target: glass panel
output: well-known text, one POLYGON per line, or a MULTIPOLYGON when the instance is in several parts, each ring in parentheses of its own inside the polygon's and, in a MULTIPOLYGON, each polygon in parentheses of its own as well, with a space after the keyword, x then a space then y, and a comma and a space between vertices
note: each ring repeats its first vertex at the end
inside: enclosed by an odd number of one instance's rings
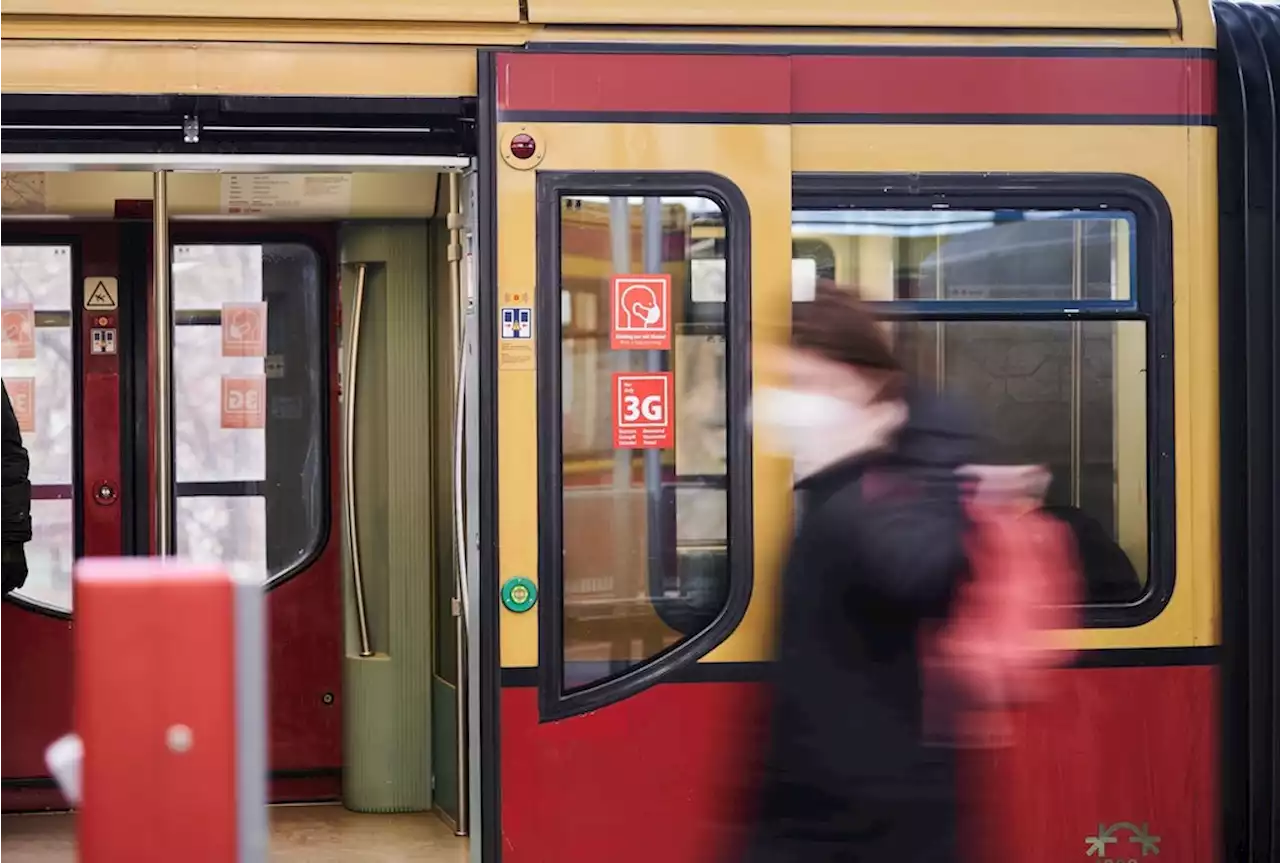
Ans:
POLYGON ((233 429, 221 427, 221 380, 223 375, 262 375, 264 370, 263 358, 221 357, 221 326, 176 326, 174 336, 174 360, 175 473, 177 483, 244 481, 260 481, 266 478, 266 429, 233 429))
POLYGON ((33 499, 31 508, 33 540, 26 546, 28 577, 23 587, 13 593, 28 600, 55 610, 70 612, 73 606, 72 576, 74 561, 74 501, 70 499, 33 499))
POLYGON ((33 430, 21 432, 30 460, 29 478, 33 486, 32 521, 34 538, 25 546, 29 575, 26 583, 16 595, 60 611, 71 611, 71 574, 75 548, 74 517, 74 368, 72 328, 72 263, 70 246, 7 246, 3 247, 2 299, 5 310, 17 305, 32 305, 34 358, 5 358, 2 371, 16 411, 21 412, 20 393, 29 386, 33 402, 33 430))
MULTIPOLYGON (((706 626, 723 607, 727 594, 725 315, 723 302, 700 303, 693 298, 693 260, 723 256, 724 222, 716 204, 702 198, 563 198, 561 213, 563 472, 563 557, 565 686, 569 691, 614 676, 663 652, 706 626), (670 275, 671 350, 614 350, 611 346, 611 276, 630 273, 670 275), (667 372, 674 376, 666 413, 674 418, 674 433, 668 445, 642 449, 614 448, 614 375, 667 372)), ((712 291, 723 301, 723 286, 712 291)))
POLYGON ((1062 300, 1127 300, 1132 298, 1131 249, 1133 216, 1123 212, 1004 210, 989 211, 833 209, 796 211, 793 215, 793 257, 811 259, 819 277, 856 287, 867 300, 1062 300))
POLYGON ((191 496, 178 498, 175 513, 175 529, 178 546, 184 556, 194 560, 215 562, 259 578, 267 577, 267 528, 266 499, 260 496, 206 497, 191 496))
POLYGON ((1046 500, 1050 512, 1073 526, 1081 546, 1091 602, 1119 602, 1138 598, 1146 578, 1148 558, 1146 424, 1146 339, 1144 321, 950 322, 897 321, 891 324, 899 354, 916 376, 942 386, 976 414, 990 449, 982 460, 997 463, 1041 463, 1051 468, 1054 477, 1046 500))
POLYGON ((324 439, 324 413, 328 408, 329 389, 323 347, 326 342, 325 287, 319 256, 307 246, 292 243, 176 245, 173 254, 173 290, 176 318, 174 341, 175 469, 179 495, 177 544, 182 555, 249 568, 268 579, 294 568, 314 551, 323 533, 329 509, 324 483, 329 458, 324 439), (259 409, 233 415, 234 403, 223 404, 224 378, 259 378, 265 398, 259 409), (265 336, 253 339, 243 323, 223 322, 223 304, 266 302, 265 336))
POLYGON ((5 245, 3 249, 3 304, 30 303, 39 311, 56 311, 69 312, 72 307, 72 272, 71 249, 65 245, 19 246, 5 245))
POLYGON ((53 485, 71 485, 73 481, 74 437, 74 404, 73 397, 74 367, 71 326, 42 326, 38 314, 35 334, 36 355, 34 360, 4 360, 4 377, 35 377, 35 430, 21 435, 30 460, 30 480, 34 486, 53 485))
POLYGON ((175 310, 220 310, 224 302, 247 302, 261 300, 263 288, 263 245, 214 244, 210 245, 178 245, 173 250, 173 302, 175 310))

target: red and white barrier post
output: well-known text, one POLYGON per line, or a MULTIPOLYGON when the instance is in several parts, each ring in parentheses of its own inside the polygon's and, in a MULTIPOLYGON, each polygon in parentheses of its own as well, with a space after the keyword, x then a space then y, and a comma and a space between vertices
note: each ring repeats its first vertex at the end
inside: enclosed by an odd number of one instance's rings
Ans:
POLYGON ((83 745, 78 831, 80 861, 146 863, 258 863, 267 859, 265 638, 264 594, 259 581, 234 577, 217 568, 170 559, 126 558, 82 561, 75 572, 75 663, 76 729, 83 745))

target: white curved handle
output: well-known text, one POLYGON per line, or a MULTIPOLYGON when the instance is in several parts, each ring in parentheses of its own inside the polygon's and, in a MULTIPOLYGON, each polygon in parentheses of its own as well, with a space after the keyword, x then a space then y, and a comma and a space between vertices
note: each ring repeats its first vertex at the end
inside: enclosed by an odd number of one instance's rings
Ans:
POLYGON ((468 342, 465 329, 457 366, 457 384, 455 402, 454 447, 454 508, 455 549, 458 577, 458 586, 464 629, 469 623, 469 577, 467 567, 465 501, 464 489, 465 483, 465 403, 468 356, 468 342))

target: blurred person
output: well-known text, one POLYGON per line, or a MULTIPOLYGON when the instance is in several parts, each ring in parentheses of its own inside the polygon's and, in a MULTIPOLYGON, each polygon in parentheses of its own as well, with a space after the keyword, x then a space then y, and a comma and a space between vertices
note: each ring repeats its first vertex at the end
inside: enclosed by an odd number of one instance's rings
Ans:
POLYGON ((781 619, 768 750, 765 754, 760 799, 746 854, 749 863, 842 861, 948 863, 957 859, 954 750, 925 743, 920 645, 929 628, 946 618, 958 584, 967 576, 966 537, 969 528, 958 469, 970 459, 976 440, 960 410, 942 397, 912 386, 871 314, 850 294, 824 283, 812 301, 795 305, 791 344, 773 357, 775 377, 788 383, 781 389, 761 389, 751 409, 758 445, 793 459, 800 520, 783 576, 781 619))
POLYGON ((31 500, 31 485, 29 479, 29 456, 23 444, 18 422, 6 389, 0 382, 0 388, 3 392, 3 437, 2 470, 3 474, 2 519, 2 554, 3 592, 5 596, 24 585, 28 572, 24 545, 32 539, 31 500))

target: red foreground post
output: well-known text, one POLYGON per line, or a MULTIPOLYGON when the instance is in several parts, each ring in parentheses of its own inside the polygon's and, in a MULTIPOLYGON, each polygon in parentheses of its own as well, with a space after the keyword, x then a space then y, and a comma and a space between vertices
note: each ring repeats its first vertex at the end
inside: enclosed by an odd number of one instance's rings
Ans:
POLYGON ((79 859, 85 863, 256 863, 266 856, 265 643, 262 584, 231 577, 220 569, 168 559, 125 559, 83 561, 75 571, 75 674, 77 731, 83 742, 82 801, 78 820, 79 859))

